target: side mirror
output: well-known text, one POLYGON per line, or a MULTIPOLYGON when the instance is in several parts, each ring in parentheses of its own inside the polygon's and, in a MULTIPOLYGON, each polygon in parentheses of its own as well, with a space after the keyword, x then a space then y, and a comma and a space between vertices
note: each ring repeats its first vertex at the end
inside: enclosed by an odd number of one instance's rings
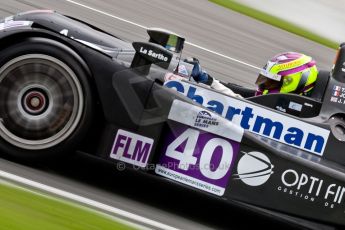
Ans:
POLYGON ((149 42, 155 43, 160 45, 167 49, 168 50, 176 53, 180 53, 183 49, 185 38, 182 37, 170 31, 158 28, 151 28, 147 30, 148 35, 149 33, 150 38, 149 42))

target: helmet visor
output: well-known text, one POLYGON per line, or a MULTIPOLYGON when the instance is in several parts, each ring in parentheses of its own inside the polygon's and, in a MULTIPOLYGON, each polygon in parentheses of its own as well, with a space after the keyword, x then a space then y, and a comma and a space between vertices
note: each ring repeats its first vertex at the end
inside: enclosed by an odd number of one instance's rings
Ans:
POLYGON ((260 73, 255 83, 258 87, 261 90, 265 90, 278 89, 282 86, 282 82, 280 81, 274 80, 265 76, 261 74, 260 73))

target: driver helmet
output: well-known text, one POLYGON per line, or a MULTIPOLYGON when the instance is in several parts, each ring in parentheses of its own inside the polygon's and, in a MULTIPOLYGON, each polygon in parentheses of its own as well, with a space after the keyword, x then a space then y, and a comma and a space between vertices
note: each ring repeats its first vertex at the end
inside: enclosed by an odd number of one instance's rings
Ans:
POLYGON ((294 93, 302 95, 310 95, 311 92, 315 84, 317 78, 318 72, 315 61, 309 56, 300 53, 292 52, 287 52, 285 53, 279 54, 270 59, 265 66, 261 69, 258 77, 255 83, 257 86, 257 90, 255 95, 262 95, 270 93, 294 93))

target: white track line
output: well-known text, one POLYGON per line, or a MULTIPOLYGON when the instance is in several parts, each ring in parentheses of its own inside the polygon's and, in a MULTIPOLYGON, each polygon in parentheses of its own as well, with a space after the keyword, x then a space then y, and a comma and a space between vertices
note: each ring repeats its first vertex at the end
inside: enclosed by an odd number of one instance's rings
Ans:
MULTIPOLYGON (((101 10, 94 8, 78 2, 71 0, 65 0, 65 1, 93 11, 110 17, 116 19, 144 29, 148 29, 148 27, 144 26, 134 22, 128 20, 111 14, 101 10)), ((243 61, 230 57, 220 53, 203 47, 189 42, 185 42, 185 44, 201 49, 205 51, 222 57, 241 64, 246 66, 260 70, 261 68, 255 66, 247 63, 243 61)))
POLYGON ((153 228, 157 229, 176 230, 178 229, 158 222, 135 214, 113 207, 81 196, 62 190, 40 183, 19 176, 0 170, 0 177, 7 180, 38 189, 42 191, 62 197, 97 209, 103 211, 105 211, 109 213, 114 214, 116 219, 120 221, 124 222, 124 224, 132 225, 137 228, 139 227, 145 229, 149 229, 153 228), (140 226, 139 224, 143 224, 145 226, 140 226), (135 222, 129 222, 133 220, 135 222), (123 218, 125 219, 118 219, 123 218))

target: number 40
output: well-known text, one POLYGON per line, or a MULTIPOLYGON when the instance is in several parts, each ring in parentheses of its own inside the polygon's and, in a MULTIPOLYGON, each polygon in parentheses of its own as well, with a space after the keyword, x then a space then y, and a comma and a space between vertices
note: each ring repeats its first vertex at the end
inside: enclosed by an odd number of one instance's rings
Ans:
POLYGON ((233 155, 233 148, 231 144, 228 140, 220 138, 213 138, 208 140, 205 144, 201 150, 197 144, 200 133, 198 130, 193 129, 189 128, 168 145, 166 152, 166 156, 170 157, 179 161, 178 169, 187 171, 190 165, 196 165, 198 158, 192 154, 196 151, 201 151, 200 157, 199 168, 202 175, 210 179, 217 180, 223 178, 229 170, 232 161, 233 155), (211 170, 211 161, 216 149, 220 147, 222 150, 220 161, 216 169, 211 170), (176 150, 178 146, 179 146, 185 142, 186 143, 184 148, 182 152, 176 150))

